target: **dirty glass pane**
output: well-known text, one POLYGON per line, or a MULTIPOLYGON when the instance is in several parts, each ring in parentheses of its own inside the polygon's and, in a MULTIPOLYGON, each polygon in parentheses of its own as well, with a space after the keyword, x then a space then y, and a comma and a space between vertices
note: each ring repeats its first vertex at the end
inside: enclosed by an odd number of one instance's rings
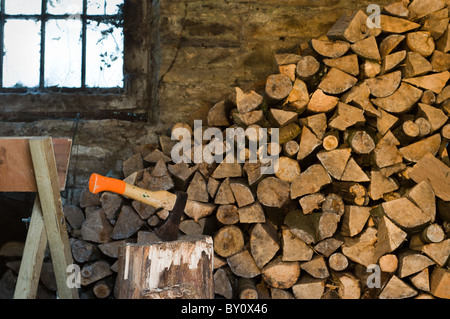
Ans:
POLYGON ((40 14, 41 12, 41 4, 42 6, 41 0, 4 0, 5 2, 5 13, 8 14, 40 14))
POLYGON ((5 49, 3 64, 4 62, 3 83, 3 87, 35 87, 39 86, 40 56, 40 22, 31 20, 17 20, 9 19, 5 21, 4 32, 4 51, 5 49))
POLYGON ((90 15, 113 15, 119 13, 119 6, 121 6, 124 2, 124 0, 88 0, 87 3, 88 7, 87 10, 87 14, 90 15))
POLYGON ((48 21, 46 25, 45 46, 44 86, 48 87, 54 86, 61 87, 70 87, 72 88, 81 87, 81 64, 82 48, 81 33, 82 25, 81 20, 69 19, 53 19, 48 21))
POLYGON ((50 14, 81 14, 82 12, 82 6, 83 8, 82 0, 46 0, 47 2, 47 12, 50 14))
POLYGON ((86 58, 86 87, 102 87, 106 88, 119 87, 123 87, 123 29, 115 27, 111 24, 99 23, 88 19, 87 29, 86 58))

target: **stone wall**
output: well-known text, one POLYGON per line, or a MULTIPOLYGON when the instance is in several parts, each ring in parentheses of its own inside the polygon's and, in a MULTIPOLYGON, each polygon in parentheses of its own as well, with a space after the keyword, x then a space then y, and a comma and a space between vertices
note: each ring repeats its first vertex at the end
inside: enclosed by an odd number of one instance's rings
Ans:
MULTIPOLYGON (((357 9, 365 10, 374 1, 338 0, 265 0, 247 1, 225 0, 162 0, 153 13, 158 16, 158 27, 153 30, 158 33, 159 45, 155 46, 154 57, 159 66, 159 77, 157 102, 159 114, 158 120, 162 123, 171 123, 175 121, 185 121, 205 114, 205 110, 224 96, 231 94, 236 86, 244 87, 265 81, 266 77, 276 71, 273 53, 294 52, 299 49, 300 43, 326 34, 328 30, 342 14, 357 9)), ((376 3, 382 7, 392 1, 381 0, 376 3)))
MULTIPOLYGON (((111 170, 120 171, 122 161, 130 156, 134 145, 158 142, 158 134, 166 134, 175 122, 189 122, 196 118, 200 119, 204 117, 209 107, 234 91, 235 86, 245 87, 265 82, 266 77, 276 71, 273 57, 275 53, 297 51, 300 42, 324 35, 331 26, 341 15, 354 9, 365 9, 372 1, 340 0, 272 0, 246 1, 224 0, 155 0, 147 1, 153 5, 144 8, 151 17, 151 50, 143 47, 142 51, 150 51, 151 71, 150 99, 147 104, 148 122, 136 122, 109 119, 95 120, 81 119, 74 135, 76 124, 75 120, 42 120, 31 122, 21 122, 20 118, 13 122, 0 122, 0 136, 33 136, 46 135, 71 138, 75 135, 73 151, 70 163, 66 199, 76 205, 78 191, 85 185, 90 174, 94 172, 105 174, 111 170)), ((391 1, 381 0, 376 3, 382 6, 391 1)), ((140 37, 133 33, 134 38, 140 37)), ((23 103, 31 100, 26 98, 23 103)))

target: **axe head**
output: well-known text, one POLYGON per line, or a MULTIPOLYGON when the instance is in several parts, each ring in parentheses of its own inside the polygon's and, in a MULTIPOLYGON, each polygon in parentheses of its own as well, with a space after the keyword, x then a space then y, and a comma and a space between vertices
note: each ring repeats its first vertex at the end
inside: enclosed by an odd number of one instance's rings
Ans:
POLYGON ((177 196, 175 203, 172 209, 169 213, 169 215, 166 221, 160 228, 156 230, 155 234, 163 241, 172 241, 178 239, 178 232, 182 214, 183 214, 187 201, 188 197, 187 193, 179 191, 175 192, 177 196))

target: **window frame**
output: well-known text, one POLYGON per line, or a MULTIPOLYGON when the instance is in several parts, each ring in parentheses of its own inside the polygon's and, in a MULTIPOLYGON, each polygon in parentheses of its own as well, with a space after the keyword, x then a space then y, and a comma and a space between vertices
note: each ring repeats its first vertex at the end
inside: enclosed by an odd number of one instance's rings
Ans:
MULTIPOLYGON (((125 0, 122 10, 124 40, 123 63, 123 88, 42 88, 44 79, 40 78, 40 88, 0 88, 0 120, 17 121, 30 121, 42 119, 61 118, 102 119, 122 119, 134 121, 148 121, 151 116, 149 110, 151 86, 151 64, 150 60, 151 26, 150 18, 151 6, 147 1, 137 0, 125 0), (142 63, 137 65, 136 60, 142 63)), ((3 36, 3 28, 0 27, 0 36, 3 36)), ((44 73, 40 71, 40 76, 43 77, 44 73)), ((1 23, 5 23, 3 15, 1 23)), ((49 14, 44 13, 48 16, 57 16, 49 14)), ((86 13, 86 5, 83 12, 86 13)), ((82 65, 86 66, 85 60, 82 65)), ((1 15, 5 14, 3 9, 1 15)), ((4 5, 4 1, 0 2, 4 5)))

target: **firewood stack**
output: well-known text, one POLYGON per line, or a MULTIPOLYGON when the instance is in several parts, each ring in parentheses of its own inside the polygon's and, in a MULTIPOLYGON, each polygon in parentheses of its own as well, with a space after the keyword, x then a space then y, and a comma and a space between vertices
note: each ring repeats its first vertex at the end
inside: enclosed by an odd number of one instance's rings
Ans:
MULTIPOLYGON (((134 148, 134 155, 122 164, 126 182, 151 190, 184 190, 189 197, 179 232, 189 235, 204 234, 213 235, 215 254, 215 294, 220 298, 450 298, 450 164, 446 147, 450 138, 450 72, 450 30, 447 3, 442 0, 401 0, 383 8, 380 28, 367 28, 367 14, 361 10, 342 16, 326 35, 301 45, 298 52, 274 55, 280 73, 270 75, 263 86, 255 85, 252 90, 235 87, 235 95, 214 105, 210 110, 203 127, 219 127, 224 133, 227 127, 244 127, 279 128, 279 144, 270 143, 269 153, 279 155, 276 174, 261 174, 261 163, 173 163, 170 152, 177 142, 169 136, 160 136, 160 145, 141 145, 134 148)), ((82 267, 82 289, 85 294, 103 298, 113 296, 118 246, 128 242, 144 242, 154 238, 153 229, 162 224, 169 213, 108 192, 96 196, 85 189, 80 198, 80 207, 64 207, 70 227, 73 257, 82 267)), ((185 127, 192 132, 193 127, 180 123, 173 127, 185 127)), ((218 141, 203 140, 204 147, 218 141)))

